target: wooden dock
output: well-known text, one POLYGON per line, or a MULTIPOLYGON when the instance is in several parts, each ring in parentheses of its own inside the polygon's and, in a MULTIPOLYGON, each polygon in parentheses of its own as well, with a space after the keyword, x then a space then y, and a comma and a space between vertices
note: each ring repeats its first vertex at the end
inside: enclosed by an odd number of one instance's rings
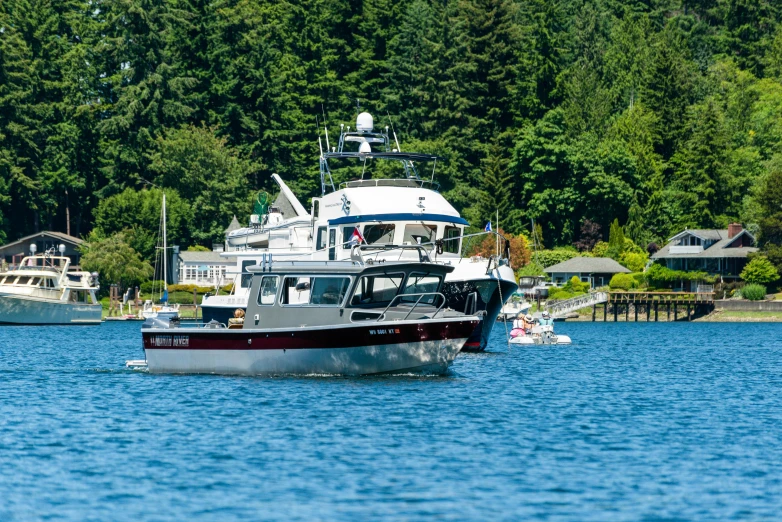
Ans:
MULTIPOLYGON (((606 302, 602 304, 603 321, 608 321, 609 313, 613 316, 613 321, 617 322, 620 315, 624 315, 624 321, 630 321, 630 313, 632 309, 634 321, 638 321, 639 310, 645 311, 646 321, 651 321, 652 315, 657 323, 661 312, 667 314, 667 321, 678 321, 680 313, 685 313, 684 317, 689 321, 694 318, 709 314, 714 308, 714 292, 611 292, 606 302)), ((595 304, 592 308, 592 320, 597 321, 599 304, 595 304)))

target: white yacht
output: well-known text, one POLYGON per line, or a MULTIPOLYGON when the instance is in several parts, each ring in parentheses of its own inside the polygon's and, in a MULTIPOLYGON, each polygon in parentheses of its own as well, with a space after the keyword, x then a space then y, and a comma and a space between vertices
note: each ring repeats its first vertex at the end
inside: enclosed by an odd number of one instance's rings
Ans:
POLYGON ((100 324, 102 307, 95 296, 99 288, 97 284, 97 274, 70 269, 70 258, 63 256, 54 256, 53 252, 24 257, 18 266, 0 274, 0 324, 31 325, 41 325, 100 324))
POLYGON ((401 152, 395 135, 391 138, 388 128, 376 133, 371 114, 360 113, 355 132, 342 126, 337 146, 331 148, 326 133, 326 151, 320 155, 321 197, 313 197, 311 211, 307 211, 277 173, 272 176, 280 189, 279 197, 264 216, 252 215, 250 226, 228 233, 225 255, 237 258, 237 263, 228 276, 234 284, 231 296, 206 296, 201 304, 204 319, 226 323, 237 308, 245 308, 251 279, 248 267, 261 263, 266 256, 275 260, 303 259, 339 261, 351 259, 351 245, 362 244, 362 256, 375 262, 420 260, 421 249, 404 247, 423 245, 429 261, 453 267, 446 277, 443 292, 450 308, 468 314, 484 315, 484 319, 464 346, 464 350, 480 351, 485 348, 491 329, 502 306, 517 289, 514 272, 508 264, 509 252, 498 243, 497 253, 488 258, 478 256, 464 257, 467 222, 441 194, 434 178, 438 157, 433 155, 401 152), (420 164, 431 164, 431 175, 426 179, 418 173, 420 164), (333 179, 339 175, 350 179, 338 184, 333 179))

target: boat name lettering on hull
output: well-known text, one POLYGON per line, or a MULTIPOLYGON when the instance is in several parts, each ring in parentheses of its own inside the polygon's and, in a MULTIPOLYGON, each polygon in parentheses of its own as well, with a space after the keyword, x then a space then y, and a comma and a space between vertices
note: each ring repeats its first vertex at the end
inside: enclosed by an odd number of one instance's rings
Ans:
POLYGON ((150 337, 149 341, 151 346, 158 347, 189 347, 189 336, 162 336, 156 335, 150 337))

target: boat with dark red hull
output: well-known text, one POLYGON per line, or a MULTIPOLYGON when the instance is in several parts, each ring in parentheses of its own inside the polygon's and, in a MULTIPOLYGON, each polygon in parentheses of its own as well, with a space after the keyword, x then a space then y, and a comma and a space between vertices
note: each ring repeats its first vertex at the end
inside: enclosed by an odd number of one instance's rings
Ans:
POLYGON ((173 321, 150 319, 141 327, 147 367, 150 372, 264 375, 285 374, 325 374, 356 375, 407 372, 444 374, 478 323, 480 318, 445 308, 446 299, 441 292, 445 275, 454 268, 434 263, 382 263, 367 265, 360 261, 288 261, 272 263, 269 255, 269 261, 250 268, 252 283, 246 315, 224 324, 213 321, 204 325, 188 325, 173 321))

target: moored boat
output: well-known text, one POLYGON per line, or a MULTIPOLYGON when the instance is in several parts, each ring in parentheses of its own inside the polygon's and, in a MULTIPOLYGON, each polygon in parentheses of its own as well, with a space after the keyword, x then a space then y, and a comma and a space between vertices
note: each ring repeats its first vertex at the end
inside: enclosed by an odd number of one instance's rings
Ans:
POLYGON ((453 268, 432 263, 383 263, 366 265, 358 261, 289 261, 263 264, 247 268, 252 278, 245 317, 226 324, 213 321, 201 326, 151 319, 141 327, 148 371, 155 373, 208 373, 253 375, 298 374, 357 375, 406 372, 442 374, 446 371, 478 323, 479 318, 446 308, 446 298, 441 292, 444 278, 453 268))
POLYGON ((81 325, 100 324, 102 308, 96 297, 97 286, 97 274, 70 269, 70 258, 63 256, 55 256, 52 252, 24 257, 19 266, 0 274, 0 324, 31 325, 81 325))

